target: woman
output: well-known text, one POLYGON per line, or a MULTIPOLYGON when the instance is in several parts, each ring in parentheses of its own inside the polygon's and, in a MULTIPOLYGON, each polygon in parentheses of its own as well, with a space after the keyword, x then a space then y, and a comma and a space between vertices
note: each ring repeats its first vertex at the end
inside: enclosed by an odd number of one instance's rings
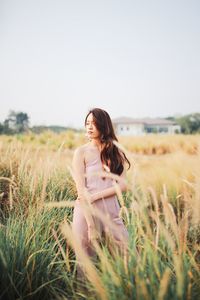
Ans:
MULTIPOLYGON (((127 162, 130 168, 130 163, 125 155, 114 143, 117 139, 113 129, 112 123, 109 114, 105 111, 99 108, 95 108, 89 111, 85 119, 85 126, 89 142, 77 148, 75 151, 73 159, 73 174, 76 185, 78 196, 75 205, 72 226, 73 233, 78 238, 82 248, 90 256, 94 256, 94 251, 92 245, 92 238, 95 231, 101 239, 102 234, 112 236, 118 245, 127 246, 128 234, 122 220, 119 216, 120 207, 116 195, 116 187, 113 183, 113 181, 117 182, 121 192, 126 191, 125 170, 124 166, 127 162), (89 216, 84 209, 84 205, 88 200, 90 205, 94 211, 99 211, 100 215, 96 214, 89 216), (115 226, 106 226, 109 218, 109 223, 115 226), (115 179, 110 178, 113 176, 105 176, 113 174, 115 179), (102 217, 102 215, 105 216, 105 223, 102 217)), ((77 266, 78 273, 81 277, 81 266, 77 266)))

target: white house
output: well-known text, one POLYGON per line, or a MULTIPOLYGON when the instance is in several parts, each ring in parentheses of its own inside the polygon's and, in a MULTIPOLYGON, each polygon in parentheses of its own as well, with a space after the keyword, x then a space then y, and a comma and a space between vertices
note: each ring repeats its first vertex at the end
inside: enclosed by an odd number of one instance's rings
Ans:
POLYGON ((157 118, 155 119, 151 118, 139 119, 135 119, 127 117, 119 117, 121 118, 116 118, 112 120, 115 130, 116 134, 119 135, 129 136, 134 135, 144 135, 150 133, 171 134, 173 134, 181 131, 181 127, 174 122, 166 119, 157 118))

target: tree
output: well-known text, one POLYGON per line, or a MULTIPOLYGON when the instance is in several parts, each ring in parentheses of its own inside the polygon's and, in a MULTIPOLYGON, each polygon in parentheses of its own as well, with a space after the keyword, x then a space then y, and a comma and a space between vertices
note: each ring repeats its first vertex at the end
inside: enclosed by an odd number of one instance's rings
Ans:
POLYGON ((4 126, 1 122, 0 124, 0 134, 3 134, 4 132, 4 126))
POLYGON ((27 114, 28 113, 20 112, 10 111, 10 112, 7 119, 4 121, 4 125, 5 133, 20 133, 25 132, 28 128, 29 122, 29 118, 27 114))
POLYGON ((200 132, 200 113, 193 113, 195 114, 190 114, 179 118, 176 120, 177 122, 181 127, 181 129, 182 133, 189 134, 200 132))
POLYGON ((22 132, 27 131, 29 122, 29 118, 27 114, 27 113, 20 112, 16 114, 16 126, 17 132, 22 132))

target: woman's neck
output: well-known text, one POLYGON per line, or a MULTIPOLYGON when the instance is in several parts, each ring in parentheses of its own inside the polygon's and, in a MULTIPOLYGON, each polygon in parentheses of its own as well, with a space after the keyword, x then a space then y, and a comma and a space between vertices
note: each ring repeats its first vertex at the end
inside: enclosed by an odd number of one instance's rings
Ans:
POLYGON ((99 149, 101 151, 103 145, 102 144, 99 140, 94 140, 94 139, 90 141, 90 144, 95 147, 99 149))

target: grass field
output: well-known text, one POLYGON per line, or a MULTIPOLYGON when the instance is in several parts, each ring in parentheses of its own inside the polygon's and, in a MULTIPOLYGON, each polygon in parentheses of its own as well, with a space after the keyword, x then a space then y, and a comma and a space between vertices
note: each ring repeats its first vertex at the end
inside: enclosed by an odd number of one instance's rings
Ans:
MULTIPOLYGON (((200 139, 200 135, 188 136, 178 135, 172 136, 156 135, 128 138, 120 138, 119 142, 125 150, 132 164, 131 169, 127 171, 127 176, 129 191, 118 195, 121 208, 121 215, 129 232, 128 256, 125 258, 115 251, 112 242, 99 244, 94 241, 94 246, 97 252, 97 259, 91 262, 88 258, 84 256, 84 267, 87 280, 83 282, 77 280, 75 274, 76 268, 75 257, 73 249, 79 243, 71 233, 70 223, 72 219, 73 207, 73 202, 76 198, 76 191, 74 182, 71 175, 71 162, 74 149, 78 146, 86 142, 84 134, 71 132, 59 134, 48 132, 38 135, 0 136, 0 198, 1 202, 0 221, 0 299, 126 299, 198 299, 200 294, 200 139)), ((84 255, 80 247, 80 255, 84 255)))

